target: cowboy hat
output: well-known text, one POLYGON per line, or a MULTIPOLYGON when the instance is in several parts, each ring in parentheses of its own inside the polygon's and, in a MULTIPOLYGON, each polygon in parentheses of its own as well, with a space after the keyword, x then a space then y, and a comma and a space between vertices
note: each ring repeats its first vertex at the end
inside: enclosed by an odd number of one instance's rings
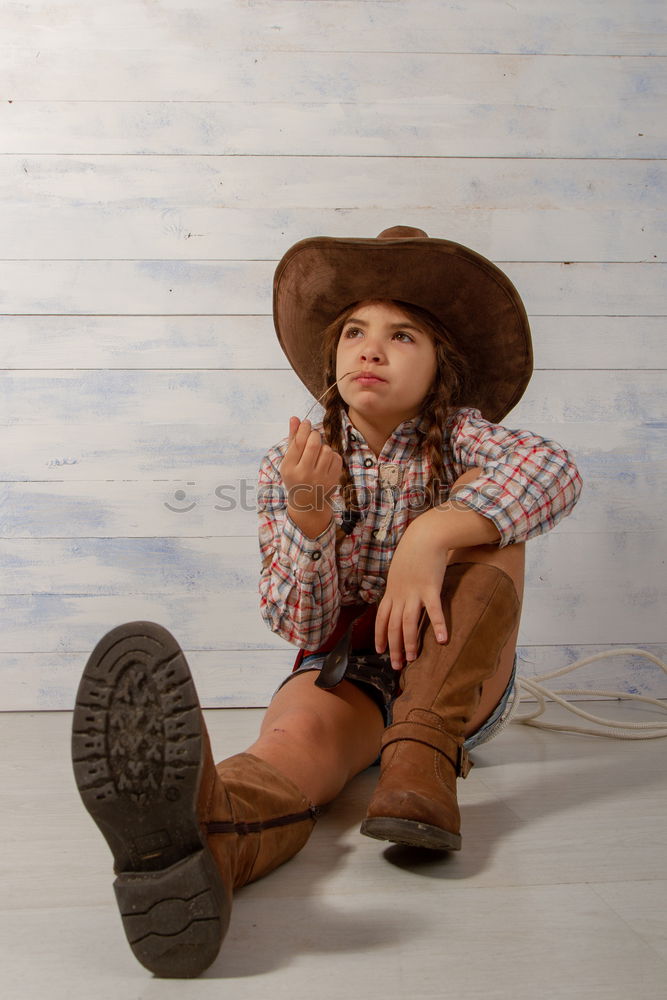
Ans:
POLYGON ((516 289, 505 274, 490 261, 469 248, 447 240, 428 237, 424 230, 398 226, 383 231, 376 239, 314 237, 300 241, 288 250, 275 271, 273 295, 274 324, 280 343, 296 374, 316 398, 325 391, 322 350, 322 332, 348 305, 367 299, 398 300, 425 308, 444 323, 471 368, 464 398, 451 400, 453 405, 477 407, 486 419, 498 422, 520 399, 532 374, 532 348, 527 314, 516 289))

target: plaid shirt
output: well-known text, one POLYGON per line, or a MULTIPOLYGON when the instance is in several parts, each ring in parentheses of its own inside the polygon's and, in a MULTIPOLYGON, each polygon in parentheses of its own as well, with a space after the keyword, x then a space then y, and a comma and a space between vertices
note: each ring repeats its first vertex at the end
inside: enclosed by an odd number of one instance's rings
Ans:
MULTIPOLYGON (((261 613, 270 629, 295 645, 314 650, 324 643, 335 627, 341 604, 378 603, 382 597, 392 556, 408 524, 424 510, 425 487, 431 477, 431 464, 423 453, 424 417, 417 417, 398 425, 377 457, 343 411, 343 431, 347 464, 356 487, 362 517, 350 535, 344 535, 340 526, 343 507, 339 493, 333 498, 334 518, 322 535, 310 540, 286 514, 286 496, 278 469, 288 446, 287 438, 272 448, 262 460, 258 481, 259 537, 262 565, 259 589, 261 613)), ((451 414, 445 427, 443 460, 446 482, 440 485, 440 502, 445 500, 454 481, 472 466, 484 469, 476 479, 456 490, 456 502, 492 519, 500 534, 500 546, 524 541, 547 531, 574 508, 582 486, 579 472, 567 452, 557 444, 524 430, 511 430, 484 420, 478 410, 466 407, 451 414)))

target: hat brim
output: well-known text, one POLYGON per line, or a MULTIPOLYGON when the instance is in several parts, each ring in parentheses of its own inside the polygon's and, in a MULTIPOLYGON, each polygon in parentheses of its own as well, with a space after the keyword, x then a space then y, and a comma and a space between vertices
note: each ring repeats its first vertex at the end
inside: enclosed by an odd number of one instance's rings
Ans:
POLYGON ((298 242, 286 253, 275 271, 273 301, 274 321, 278 339, 295 372, 316 398, 325 391, 321 337, 325 328, 350 304, 371 298, 399 300, 425 308, 444 323, 471 368, 464 398, 452 400, 453 405, 477 407, 486 419, 498 422, 514 407, 523 394, 532 374, 533 360, 529 323, 521 298, 511 281, 497 266, 473 250, 447 240, 424 237, 392 239, 344 239, 317 237, 298 242))

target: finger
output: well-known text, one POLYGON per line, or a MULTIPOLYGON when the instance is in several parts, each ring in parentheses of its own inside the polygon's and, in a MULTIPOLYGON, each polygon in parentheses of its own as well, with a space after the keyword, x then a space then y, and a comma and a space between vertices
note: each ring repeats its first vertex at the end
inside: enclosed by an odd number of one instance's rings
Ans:
POLYGON ((378 607, 375 624, 375 647, 378 654, 384 653, 387 646, 387 623, 389 615, 390 604, 383 598, 378 607))
POLYGON ((328 462, 325 472, 330 476, 339 479, 342 471, 342 458, 339 453, 328 447, 329 454, 328 457, 328 462))
POLYGON ((296 439, 303 445, 310 435, 312 428, 311 422, 307 419, 300 422, 296 435, 296 439))
POLYGON ((441 601, 437 598, 425 602, 426 609, 436 638, 439 643, 445 643, 448 638, 448 633, 441 601))
POLYGON ((300 421, 298 417, 292 415, 289 422, 289 428, 288 441, 291 443, 295 436, 297 432, 300 425, 300 421))
POLYGON ((417 604, 410 606, 406 606, 403 615, 402 624, 405 655, 407 662, 411 662, 417 658, 418 648, 418 639, 421 608, 422 604, 417 604))
POLYGON ((302 457, 305 446, 311 431, 311 426, 309 420, 305 420, 300 422, 290 445, 292 460, 296 463, 300 462, 302 457))
POLYGON ((322 447, 322 439, 318 430, 311 430, 305 442, 301 458, 314 468, 319 458, 322 447))
POLYGON ((333 460, 336 453, 333 450, 328 444, 322 443, 319 453, 316 460, 316 471, 323 477, 328 476, 334 464, 333 460))
POLYGON ((401 670, 404 664, 404 651, 403 640, 402 617, 401 611, 394 607, 391 614, 387 628, 387 632, 392 669, 397 670, 401 670))

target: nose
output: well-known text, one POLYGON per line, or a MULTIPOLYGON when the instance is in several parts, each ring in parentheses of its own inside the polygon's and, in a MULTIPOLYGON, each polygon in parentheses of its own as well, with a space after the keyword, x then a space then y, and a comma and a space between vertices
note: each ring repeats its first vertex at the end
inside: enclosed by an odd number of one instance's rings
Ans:
POLYGON ((381 345, 377 339, 368 336, 360 346, 359 357, 360 361, 368 362, 381 363, 383 359, 383 353, 381 345))

